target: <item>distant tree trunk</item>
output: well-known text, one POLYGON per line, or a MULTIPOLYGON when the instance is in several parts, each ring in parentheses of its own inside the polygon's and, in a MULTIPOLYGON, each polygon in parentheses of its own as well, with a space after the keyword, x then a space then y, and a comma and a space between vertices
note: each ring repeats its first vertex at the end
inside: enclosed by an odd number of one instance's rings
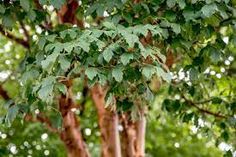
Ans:
POLYGON ((121 118, 120 118, 122 126, 123 126, 123 130, 121 134, 122 148, 122 156, 125 157, 145 157, 145 135, 146 123, 146 119, 143 113, 141 113, 141 118, 136 121, 132 121, 127 114, 122 114, 121 118))
POLYGON ((63 129, 61 133, 61 138, 65 145, 67 149, 67 151, 68 157, 88 157, 90 156, 86 147, 86 145, 83 139, 81 132, 80 133, 79 123, 76 116, 74 112, 71 111, 71 108, 75 107, 75 106, 71 89, 71 83, 69 82, 66 83, 68 90, 66 95, 61 95, 60 99, 59 100, 59 108, 62 115, 63 121, 63 129))
POLYGON ((106 93, 102 88, 101 86, 97 85, 95 85, 91 90, 92 97, 96 107, 98 115, 98 121, 101 133, 102 151, 102 157, 121 157, 120 139, 119 135, 118 126, 118 116, 116 112, 105 109, 105 99, 106 93))

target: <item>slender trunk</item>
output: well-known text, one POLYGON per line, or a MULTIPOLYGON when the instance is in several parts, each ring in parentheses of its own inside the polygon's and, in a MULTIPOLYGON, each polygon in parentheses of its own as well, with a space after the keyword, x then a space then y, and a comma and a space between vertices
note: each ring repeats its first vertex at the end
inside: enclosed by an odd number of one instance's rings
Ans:
POLYGON ((98 121, 101 133, 102 153, 102 157, 121 157, 121 153, 120 142, 118 127, 118 117, 116 112, 105 109, 105 97, 106 93, 102 88, 101 86, 97 85, 95 85, 91 90, 92 97, 94 102, 97 109, 98 117, 98 121))
POLYGON ((67 84, 68 90, 67 95, 63 95, 60 97, 59 104, 59 108, 62 115, 63 121, 63 129, 61 133, 61 138, 65 145, 67 149, 68 155, 68 157, 88 157, 90 156, 86 147, 86 145, 83 139, 81 132, 80 133, 79 123, 76 116, 74 112, 71 111, 71 107, 72 108, 75 106, 71 89, 70 85, 67 84))
POLYGON ((121 143, 122 149, 122 157, 135 157, 136 151, 136 138, 137 138, 136 134, 135 123, 133 121, 129 120, 127 115, 125 114, 123 114, 121 118, 121 123, 123 127, 123 131, 121 133, 121 139, 122 145, 121 143))
POLYGON ((145 155, 145 139, 146 123, 146 119, 143 113, 142 114, 140 118, 136 123, 137 139, 136 143, 137 153, 137 157, 144 157, 145 155))
POLYGON ((143 113, 141 113, 141 116, 139 120, 135 121, 130 120, 127 114, 123 114, 121 118, 121 122, 124 129, 122 132, 122 138, 121 136, 122 144, 122 156, 125 157, 144 157, 145 155, 145 137, 146 121, 145 117, 143 113))

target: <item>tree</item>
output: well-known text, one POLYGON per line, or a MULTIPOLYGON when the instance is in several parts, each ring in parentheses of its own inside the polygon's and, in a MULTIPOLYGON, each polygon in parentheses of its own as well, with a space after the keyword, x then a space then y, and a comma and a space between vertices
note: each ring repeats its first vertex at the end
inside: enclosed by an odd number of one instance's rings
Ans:
MULTIPOLYGON (((4 62, 5 75, 11 75, 1 86, 0 94, 5 101, 7 111, 2 121, 9 126, 17 116, 29 122, 41 122, 51 131, 59 136, 67 149, 67 155, 71 157, 79 156, 84 157, 90 156, 83 134, 80 129, 82 122, 78 119, 82 117, 86 108, 87 102, 92 100, 97 114, 97 119, 101 136, 101 156, 107 157, 134 156, 140 157, 145 156, 145 138, 146 116, 155 108, 152 104, 155 96, 163 98, 162 108, 177 118, 185 122, 193 123, 203 131, 216 139, 216 145, 222 140, 233 141, 236 124, 235 114, 236 110, 235 91, 235 63, 233 63, 235 52, 235 1, 221 0, 198 1, 192 0, 174 0, 144 1, 140 0, 126 1, 116 0, 112 1, 104 0, 93 1, 61 0, 2 0, 0 7, 0 14, 1 20, 0 33, 15 44, 22 45, 19 49, 22 53, 17 58, 24 58, 12 66, 10 60, 4 62), (15 83, 12 90, 16 87, 20 88, 18 93, 10 95, 11 91, 6 90, 3 86, 11 81, 15 83), (119 133, 118 126, 122 126, 123 130, 122 134, 119 133), (75 95, 82 98, 75 101, 75 95), (74 112, 79 112, 79 116, 74 112)), ((226 155, 231 155, 228 151, 226 155)))

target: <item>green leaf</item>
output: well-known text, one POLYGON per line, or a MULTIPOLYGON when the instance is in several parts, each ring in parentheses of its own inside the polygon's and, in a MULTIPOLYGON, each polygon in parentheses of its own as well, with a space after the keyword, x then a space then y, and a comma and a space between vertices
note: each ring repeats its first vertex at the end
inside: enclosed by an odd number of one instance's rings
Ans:
POLYGON ((33 21, 36 19, 36 14, 34 10, 32 8, 28 13, 29 18, 32 22, 33 21))
POLYGON ((29 0, 20 0, 20 4, 25 11, 29 11, 30 8, 30 4, 29 0))
POLYGON ((49 119, 50 117, 50 122, 52 122, 52 127, 54 128, 61 129, 62 127, 63 118, 62 117, 60 113, 61 112, 58 112, 52 115, 50 115, 49 119))
POLYGON ((14 21, 13 17, 10 15, 6 15, 4 16, 3 17, 2 22, 5 27, 9 27, 9 28, 13 26, 15 22, 14 21))
POLYGON ((177 2, 180 8, 183 9, 185 8, 186 4, 184 0, 177 0, 177 2))
POLYGON ((67 93, 67 89, 66 86, 62 83, 58 83, 57 82, 56 87, 61 93, 65 95, 67 93))
POLYGON ((117 82, 121 82, 123 79, 123 73, 122 68, 118 67, 117 67, 113 69, 112 72, 112 77, 114 77, 117 82))
POLYGON ((46 38, 48 41, 53 42, 54 42, 57 36, 56 34, 50 34, 52 35, 47 35, 46 38))
POLYGON ((152 75, 156 73, 154 72, 156 72, 154 67, 152 66, 146 66, 142 68, 142 72, 143 76, 144 76, 148 79, 151 79, 152 75))
POLYGON ((127 65, 130 61, 130 59, 131 61, 134 57, 132 53, 125 53, 120 56, 120 60, 123 65, 127 65))
POLYGON ((191 68, 189 72, 189 76, 191 81, 194 81, 198 79, 198 72, 196 68, 191 68))
POLYGON ((44 37, 40 37, 42 38, 39 38, 38 44, 37 44, 40 50, 43 50, 46 43, 46 39, 44 37))
POLYGON ((59 59, 60 66, 62 70, 66 71, 70 66, 71 64, 68 58, 64 56, 60 56, 59 59))
POLYGON ((43 6, 43 5, 47 5, 47 0, 39 0, 39 4, 43 6))
POLYGON ((90 43, 82 39, 83 40, 80 40, 77 44, 77 46, 81 47, 85 52, 89 52, 90 48, 90 43))
POLYGON ((119 28, 119 31, 122 36, 123 36, 126 41, 126 43, 130 46, 128 47, 133 48, 135 43, 138 43, 139 41, 139 39, 137 35, 133 34, 132 34, 129 32, 125 30, 123 29, 125 28, 119 28))
POLYGON ((103 51, 103 58, 104 58, 106 62, 111 62, 109 61, 113 58, 112 57, 114 54, 111 48, 109 47, 107 48, 103 51))
POLYGON ((116 29, 116 26, 111 22, 105 21, 104 23, 103 21, 103 26, 109 29, 114 30, 116 29))
POLYGON ((165 72, 162 68, 158 67, 156 67, 156 71, 157 75, 163 79, 165 81, 169 83, 170 83, 172 78, 170 74, 170 73, 165 72))
POLYGON ((179 24, 173 23, 172 22, 171 26, 173 30, 173 32, 176 32, 174 33, 179 34, 181 32, 181 28, 179 24))
POLYGON ((9 106, 5 120, 8 125, 9 126, 10 126, 12 122, 13 122, 16 117, 18 113, 19 109, 18 105, 14 105, 10 107, 9 106))
POLYGON ((168 7, 173 8, 175 6, 176 2, 176 0, 167 0, 166 2, 168 7))
POLYGON ((43 79, 42 84, 41 82, 41 87, 38 92, 38 95, 40 99, 46 102, 51 102, 53 97, 53 91, 54 85, 56 81, 55 77, 51 76, 48 77, 43 79))
POLYGON ((72 29, 69 29, 65 30, 61 32, 60 33, 60 37, 64 39, 66 36, 67 35, 69 35, 71 39, 75 39, 77 35, 76 30, 72 29))
POLYGON ((49 3, 55 7, 56 9, 60 9, 62 5, 64 5, 66 1, 67 0, 49 0, 49 3))
POLYGON ((88 67, 85 71, 85 73, 90 80, 92 80, 97 76, 98 72, 98 70, 97 69, 92 67, 88 67))
POLYGON ((218 8, 216 4, 215 3, 211 3, 213 4, 205 5, 202 7, 201 11, 205 17, 209 17, 215 13, 217 10, 218 12, 218 8))
POLYGON ((60 53, 56 52, 54 52, 48 56, 47 57, 46 59, 41 62, 42 67, 43 69, 47 69, 52 65, 54 64, 60 53))
POLYGON ((117 43, 113 43, 111 44, 106 48, 105 49, 102 54, 104 59, 106 59, 104 60, 108 62, 113 58, 111 57, 115 54, 113 52, 118 48, 118 44, 117 43))
POLYGON ((1 14, 5 13, 5 9, 6 10, 4 6, 0 4, 0 13, 3 13, 1 14))

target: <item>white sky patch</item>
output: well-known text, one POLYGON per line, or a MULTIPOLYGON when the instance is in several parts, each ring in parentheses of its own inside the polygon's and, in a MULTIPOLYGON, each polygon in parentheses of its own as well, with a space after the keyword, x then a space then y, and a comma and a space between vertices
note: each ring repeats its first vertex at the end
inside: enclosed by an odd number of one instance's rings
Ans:
POLYGON ((223 37, 223 40, 227 45, 229 41, 229 37, 223 37))
POLYGON ((202 127, 204 127, 204 122, 200 117, 198 120, 198 125, 202 127))
POLYGON ((47 133, 43 133, 41 136, 41 138, 44 142, 48 137, 48 134, 47 133))
POLYGON ((47 7, 47 10, 51 12, 54 10, 54 7, 51 5, 47 7))
POLYGON ((51 153, 50 152, 49 150, 45 150, 44 153, 45 156, 47 156, 51 153))
POLYGON ((35 149, 36 147, 36 150, 41 150, 41 146, 40 145, 36 145, 35 149))
POLYGON ((217 73, 214 71, 210 71, 210 75, 215 75, 217 73))
POLYGON ((31 27, 28 25, 26 25, 25 28, 28 32, 29 31, 31 30, 31 27))
POLYGON ((86 22, 84 24, 85 28, 90 28, 90 24, 86 22))
POLYGON ((10 65, 11 63, 11 61, 9 60, 5 60, 5 64, 10 65))
POLYGON ((225 60, 224 63, 226 65, 230 65, 230 61, 229 60, 225 60))
POLYGON ((20 55, 18 54, 16 54, 15 57, 16 59, 20 59, 20 55))
POLYGON ((17 152, 17 149, 15 145, 11 145, 9 149, 12 154, 17 154, 18 150, 17 152))
POLYGON ((177 142, 173 145, 177 148, 181 147, 179 146, 181 145, 177 142))
POLYGON ((0 73, 0 81, 4 81, 9 77, 10 73, 10 71, 3 71, 1 72, 0 73))
POLYGON ((19 30, 20 35, 21 34, 25 33, 24 32, 24 31, 21 27, 19 30))
POLYGON ((178 100, 180 99, 180 95, 175 95, 174 98, 178 100))
POLYGON ((190 128, 193 133, 196 134, 198 130, 198 128, 194 125, 192 126, 190 127, 192 128, 190 128))
POLYGON ((106 11, 104 11, 103 16, 105 17, 109 17, 109 13, 106 11))
POLYGON ((233 148, 232 147, 232 146, 224 142, 221 142, 218 147, 219 147, 219 149, 223 151, 227 151, 233 148))
POLYGON ((232 62, 234 59, 234 57, 232 56, 230 56, 229 55, 228 60, 232 62))
POLYGON ((181 68, 178 73, 179 79, 181 80, 185 78, 185 73, 182 68, 181 68))
POLYGON ((39 34, 43 33, 42 32, 42 28, 41 27, 37 25, 36 27, 35 25, 36 32, 39 34))
POLYGON ((71 109, 72 112, 76 112, 77 109, 75 108, 71 108, 71 109))
POLYGON ((210 70, 210 68, 207 68, 204 72, 204 74, 209 74, 210 70))
POLYGON ((7 137, 7 134, 3 133, 2 135, 1 133, 1 138, 4 139, 8 138, 7 137))
POLYGON ((222 76, 219 72, 218 74, 217 72, 216 77, 220 79, 222 76))
POLYGON ((77 92, 76 97, 75 95, 75 99, 77 99, 77 100, 81 99, 82 93, 81 92, 77 92))
POLYGON ((40 110, 39 109, 35 109, 35 114, 39 114, 40 112, 40 110))
POLYGON ((29 141, 24 141, 23 145, 26 147, 29 147, 30 146, 28 142, 29 141))
POLYGON ((33 38, 32 36, 33 41, 34 41, 38 40, 38 36, 37 35, 33 35, 33 38))
POLYGON ((220 70, 223 74, 225 72, 225 68, 223 67, 222 66, 220 70))
POLYGON ((85 135, 90 136, 91 134, 91 129, 90 128, 86 128, 85 131, 85 135))
POLYGON ((122 132, 123 130, 123 126, 122 125, 118 125, 118 130, 122 132))

